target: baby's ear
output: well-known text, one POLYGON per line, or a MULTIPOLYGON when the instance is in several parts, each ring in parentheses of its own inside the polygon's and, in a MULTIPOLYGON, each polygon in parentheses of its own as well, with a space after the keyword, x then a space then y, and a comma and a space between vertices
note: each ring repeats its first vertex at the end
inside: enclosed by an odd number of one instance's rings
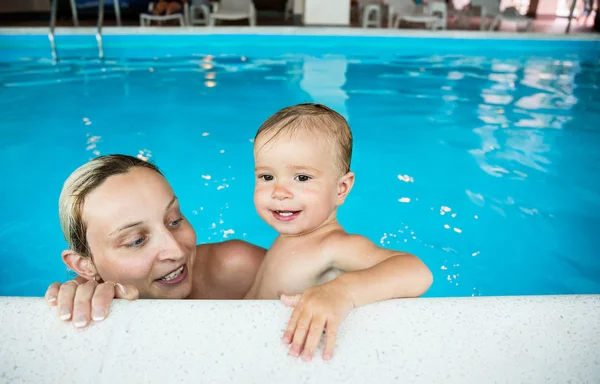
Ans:
POLYGON ((337 204, 339 206, 343 204, 347 196, 350 192, 354 184, 355 176, 353 172, 349 172, 342 176, 338 183, 338 187, 337 204))
POLYGON ((71 250, 66 250, 62 252, 62 258, 65 264, 78 275, 89 280, 93 280, 97 273, 92 261, 90 257, 85 257, 71 250))

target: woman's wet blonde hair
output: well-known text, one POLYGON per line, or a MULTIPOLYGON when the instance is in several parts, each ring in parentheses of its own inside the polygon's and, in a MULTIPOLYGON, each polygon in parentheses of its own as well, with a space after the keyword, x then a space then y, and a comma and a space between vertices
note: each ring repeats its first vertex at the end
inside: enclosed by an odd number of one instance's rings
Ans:
POLYGON ((75 170, 64 183, 59 199, 59 216, 61 228, 69 249, 85 257, 91 256, 86 234, 86 224, 83 219, 83 207, 86 196, 98 187, 111 176, 127 173, 133 168, 139 167, 154 170, 162 176, 161 172, 155 165, 132 156, 117 154, 98 156, 75 170))

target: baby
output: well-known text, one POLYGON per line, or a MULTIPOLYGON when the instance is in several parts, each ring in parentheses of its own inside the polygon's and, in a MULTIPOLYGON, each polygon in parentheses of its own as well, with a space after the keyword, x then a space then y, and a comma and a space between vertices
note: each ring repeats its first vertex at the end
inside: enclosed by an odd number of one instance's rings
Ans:
POLYGON ((255 175, 254 203, 261 218, 279 233, 262 262, 253 285, 247 295, 246 299, 279 299, 281 295, 295 308, 283 338, 284 343, 292 343, 289 354, 298 356, 302 350, 303 360, 310 360, 319 342, 323 329, 328 328, 323 358, 331 358, 338 326, 353 308, 384 299, 421 296, 433 282, 429 269, 415 256, 378 247, 365 237, 346 233, 336 218, 337 208, 341 206, 353 187, 355 176, 350 170, 352 150, 352 135, 346 120, 339 114, 323 105, 313 104, 301 104, 285 108, 272 116, 259 128, 254 141, 255 175))

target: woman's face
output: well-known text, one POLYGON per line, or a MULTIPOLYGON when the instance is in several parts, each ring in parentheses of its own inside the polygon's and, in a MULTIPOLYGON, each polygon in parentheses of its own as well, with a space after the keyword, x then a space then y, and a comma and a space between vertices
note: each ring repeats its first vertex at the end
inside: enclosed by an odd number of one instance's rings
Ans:
POLYGON ((111 176, 85 198, 83 209, 83 219, 87 226, 87 238, 96 271, 103 280, 136 286, 140 294, 140 298, 185 298, 190 294, 192 287, 192 275, 196 244, 196 233, 181 213, 179 203, 168 182, 158 173, 150 169, 137 167, 124 174, 111 176))

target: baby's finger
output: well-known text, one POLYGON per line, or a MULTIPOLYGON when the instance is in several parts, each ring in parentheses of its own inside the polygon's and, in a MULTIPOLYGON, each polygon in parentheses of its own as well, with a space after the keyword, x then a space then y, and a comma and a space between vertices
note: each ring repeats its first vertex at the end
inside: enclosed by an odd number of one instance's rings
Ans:
POLYGON ((298 320, 297 325, 295 330, 291 347, 288 354, 295 357, 299 356, 299 355, 303 348, 309 329, 312 320, 312 316, 307 312, 303 312, 302 316, 298 320))
POLYGON ((323 355, 323 360, 330 360, 333 356, 333 352, 335 347, 335 343, 337 338, 338 324, 332 321, 328 321, 326 328, 326 340, 323 355))
POLYGON ((61 285, 60 285, 57 297, 57 302, 59 318, 64 321, 71 319, 73 307, 73 303, 75 298, 75 293, 78 285, 75 281, 71 280, 61 285))
POLYGON ((307 362, 312 360, 315 351, 320 341, 326 322, 325 317, 314 317, 310 329, 302 355, 302 359, 307 362))
POLYGON ((47 302, 50 306, 55 306, 57 303, 57 298, 59 290, 61 283, 59 282, 55 282, 50 285, 47 290, 45 296, 45 298, 47 302))
POLYGON ((98 284, 93 281, 89 281, 77 287, 74 303, 73 314, 73 323, 75 327, 80 328, 85 327, 90 322, 92 298, 98 284))
POLYGON ((292 338, 294 334, 297 324, 299 318, 301 313, 301 308, 295 308, 292 313, 285 332, 282 338, 282 342, 285 344, 289 344, 292 342, 292 338))
POLYGON ((280 299, 283 303, 285 305, 289 307, 296 307, 298 304, 302 295, 298 294, 293 296, 286 295, 282 295, 281 294, 280 299))

